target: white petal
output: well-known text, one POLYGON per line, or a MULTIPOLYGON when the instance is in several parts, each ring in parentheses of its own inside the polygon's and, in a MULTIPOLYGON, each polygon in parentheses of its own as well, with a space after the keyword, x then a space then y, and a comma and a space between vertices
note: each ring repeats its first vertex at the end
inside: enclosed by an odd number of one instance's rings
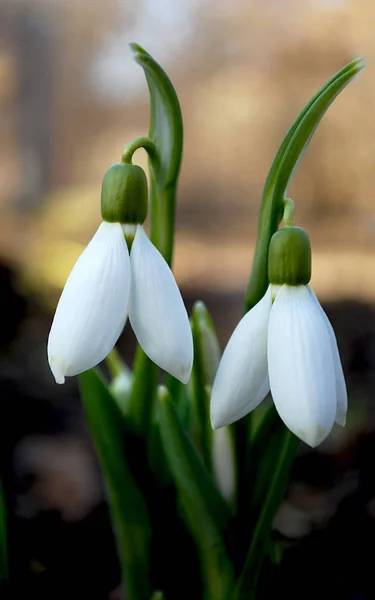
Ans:
POLYGON ((271 311, 268 334, 268 365, 271 391, 276 408, 287 427, 297 436, 311 446, 314 447, 321 443, 329 433, 334 423, 336 411, 336 392, 334 366, 329 335, 321 313, 305 286, 288 286, 284 285, 277 296, 271 311))
POLYGON ((269 286, 266 294, 259 303, 244 316, 235 329, 224 351, 213 386, 211 398, 211 422, 214 429, 228 425, 241 418, 258 406, 267 394, 269 390, 267 371, 267 335, 268 321, 271 308, 271 290, 269 286))
POLYGON ((138 226, 130 254, 132 278, 129 307, 129 319, 139 343, 148 357, 160 367, 184 383, 189 380, 193 361, 193 341, 188 316, 179 290, 171 270, 160 253, 149 240, 142 226, 138 226))
POLYGON ((337 402, 336 423, 344 427, 346 423, 346 415, 348 407, 348 401, 346 385, 344 376, 339 352, 336 337, 332 326, 327 316, 310 286, 308 286, 309 291, 316 304, 319 308, 324 319, 330 338, 331 348, 334 362, 336 386, 336 400, 337 402))
POLYGON ((49 363, 57 383, 64 383, 65 376, 73 376, 95 366, 106 357, 115 344, 122 331, 126 321, 130 282, 130 264, 129 255, 122 229, 120 224, 103 222, 86 248, 75 264, 62 293, 57 307, 49 337, 47 350, 49 363))

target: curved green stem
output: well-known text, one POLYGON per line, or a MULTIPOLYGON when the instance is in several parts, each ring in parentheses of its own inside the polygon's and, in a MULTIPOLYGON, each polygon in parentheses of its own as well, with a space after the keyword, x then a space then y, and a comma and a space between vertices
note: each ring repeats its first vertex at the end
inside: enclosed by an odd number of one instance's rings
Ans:
POLYGON ((121 159, 124 164, 131 164, 133 155, 137 150, 143 148, 148 154, 150 159, 154 162, 158 159, 156 144, 148 137, 139 137, 134 140, 128 144, 125 148, 121 159))

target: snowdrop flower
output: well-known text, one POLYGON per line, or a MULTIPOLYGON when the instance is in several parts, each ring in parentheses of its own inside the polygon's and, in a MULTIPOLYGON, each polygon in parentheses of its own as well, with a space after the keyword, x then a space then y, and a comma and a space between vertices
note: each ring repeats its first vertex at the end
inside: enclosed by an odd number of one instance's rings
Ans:
POLYGON ((347 407, 347 392, 335 335, 332 327, 309 284, 311 273, 311 254, 309 238, 303 229, 289 226, 278 232, 272 238, 269 251, 269 286, 263 298, 243 317, 231 337, 225 350, 215 378, 211 399, 211 421, 214 429, 230 424, 244 416, 257 407, 270 390, 277 411, 287 427, 297 436, 314 448, 325 439, 335 423, 345 426, 347 407))
POLYGON ((103 181, 102 194, 102 211, 103 221, 91 241, 77 261, 67 281, 59 301, 50 332, 47 350, 50 367, 57 383, 64 383, 65 376, 73 376, 93 367, 105 358, 118 340, 128 317, 139 343, 144 351, 157 365, 186 384, 190 376, 193 359, 193 347, 192 336, 186 309, 173 275, 167 263, 148 238, 142 226, 147 214, 147 182, 143 170, 138 166, 120 163, 112 166, 107 172, 103 181), (131 249, 129 253, 127 240, 131 249))

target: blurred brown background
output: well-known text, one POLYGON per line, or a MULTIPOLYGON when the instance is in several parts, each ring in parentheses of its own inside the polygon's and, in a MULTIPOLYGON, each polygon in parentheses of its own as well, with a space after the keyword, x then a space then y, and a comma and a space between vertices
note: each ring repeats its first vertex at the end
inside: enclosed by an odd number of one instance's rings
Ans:
MULTIPOLYGON (((375 169, 375 5, 373 0, 101 0, 1 0, 0 9, 0 235, 2 323, 0 377, 3 402, 3 470, 15 516, 12 527, 15 562, 22 595, 27 587, 41 597, 57 597, 63 579, 71 597, 107 598, 118 577, 100 481, 73 380, 62 388, 54 384, 46 362, 45 346, 54 307, 72 265, 100 222, 100 185, 106 168, 119 160, 125 144, 148 131, 148 93, 142 70, 133 62, 128 43, 133 40, 144 46, 167 70, 179 94, 185 123, 185 145, 178 200, 175 272, 188 304, 201 297, 212 310, 223 346, 239 318, 253 251, 261 191, 272 159, 285 132, 311 95, 336 71, 354 57, 363 56, 368 67, 329 109, 304 157, 289 193, 296 203, 296 223, 309 229, 313 247, 313 285, 336 329, 352 402, 346 430, 335 430, 318 452, 302 449, 288 494, 274 525, 288 551, 281 568, 280 585, 287 581, 291 598, 293 593, 288 574, 298 566, 302 577, 310 577, 311 560, 329 586, 326 598, 375 598, 375 584, 364 548, 368 542, 374 547, 375 485, 372 464, 375 453, 375 208, 374 195, 375 169), (336 554, 338 573, 326 568, 336 554)), ((134 341, 126 330, 119 346, 130 360, 134 341)), ((146 156, 138 152, 139 164, 146 166, 146 156)))

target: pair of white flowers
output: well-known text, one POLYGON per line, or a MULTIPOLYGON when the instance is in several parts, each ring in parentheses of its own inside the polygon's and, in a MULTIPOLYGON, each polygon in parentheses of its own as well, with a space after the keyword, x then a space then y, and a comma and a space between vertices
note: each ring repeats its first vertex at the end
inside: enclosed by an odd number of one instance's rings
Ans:
POLYGON ((180 293, 171 270, 162 256, 147 237, 142 225, 129 226, 118 223, 109 223, 104 221, 76 263, 67 281, 58 304, 49 337, 47 350, 50 367, 57 383, 64 383, 65 376, 73 376, 93 367, 103 360, 115 345, 124 327, 128 317, 140 345, 152 361, 185 384, 189 379, 193 361, 193 342, 188 316, 180 293), (131 228, 135 234, 130 253, 123 233, 131 228))
MULTIPOLYGON (((147 214, 147 190, 145 177, 139 166, 118 164, 109 169, 104 179, 102 191, 102 210, 104 221, 76 263, 67 281, 56 310, 48 341, 48 357, 51 369, 57 383, 64 383, 65 376, 73 376, 93 367, 106 358, 120 336, 128 317, 140 345, 149 358, 160 367, 184 383, 189 380, 193 362, 193 340, 188 317, 181 295, 169 266, 148 238, 141 224, 147 214), (126 215, 136 215, 138 224, 126 225, 126 215), (132 240, 130 254, 124 232, 132 240)), ((224 352, 213 385, 211 399, 211 421, 214 429, 233 423, 257 407, 270 391, 279 415, 290 430, 310 446, 316 446, 324 440, 331 430, 335 421, 343 427, 346 418, 347 394, 336 338, 328 319, 308 283, 311 275, 311 250, 307 233, 295 226, 288 226, 274 235, 270 244, 268 273, 271 284, 263 298, 238 324, 224 352)))

